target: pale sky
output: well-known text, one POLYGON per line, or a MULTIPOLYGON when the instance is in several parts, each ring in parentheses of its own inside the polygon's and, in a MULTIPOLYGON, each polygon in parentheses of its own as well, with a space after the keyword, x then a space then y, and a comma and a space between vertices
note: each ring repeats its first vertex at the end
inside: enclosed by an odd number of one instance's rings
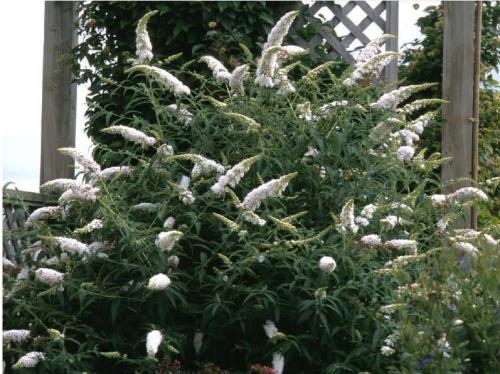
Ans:
MULTIPOLYGON (((0 112, 1 124, 1 150, 2 184, 13 180, 19 189, 29 191, 38 191, 39 179, 42 70, 44 2, 40 1, 23 2, 21 8, 19 2, 2 0, 0 4, 0 13, 3 17, 0 26, 1 43, 4 55, 0 61, 0 71, 2 71, 2 84, 0 90, 2 108, 0 112)), ((399 8, 399 46, 421 36, 415 24, 416 20, 421 17, 426 6, 439 4, 438 0, 419 1, 419 10, 412 8, 416 1, 401 1, 399 8)), ((91 145, 83 130, 84 122, 86 87, 80 86, 78 90, 77 107, 77 125, 76 148, 88 152, 91 145)), ((354 23, 358 23, 364 13, 353 10, 351 16, 354 23)), ((381 33, 377 27, 367 30, 367 35, 372 39, 381 33)), ((342 35, 342 29, 336 30, 342 35)), ((342 5, 345 1, 337 1, 342 5)), ((367 1, 376 4, 379 2, 367 1)))

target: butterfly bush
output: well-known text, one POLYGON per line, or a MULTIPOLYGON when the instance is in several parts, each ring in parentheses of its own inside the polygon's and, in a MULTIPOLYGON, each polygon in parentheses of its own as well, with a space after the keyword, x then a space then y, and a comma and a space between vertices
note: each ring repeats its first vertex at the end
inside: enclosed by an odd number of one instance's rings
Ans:
MULTIPOLYGON (((381 69, 398 54, 381 50, 389 35, 367 44, 358 54, 355 66, 337 77, 330 62, 311 68, 297 62, 307 51, 284 42, 298 12, 286 13, 272 29, 257 60, 236 66, 231 72, 212 55, 179 67, 154 56, 146 25, 155 12, 146 14, 137 25, 136 57, 127 73, 137 79, 112 84, 131 94, 128 113, 115 113, 104 107, 101 114, 117 120, 103 131, 129 141, 127 148, 111 151, 115 165, 98 165, 92 157, 69 147, 59 150, 83 168, 83 181, 60 179, 44 183, 43 190, 59 198, 57 205, 33 211, 26 224, 31 241, 14 261, 4 262, 4 357, 7 367, 36 367, 46 371, 97 372, 160 373, 169 362, 193 372, 215 365, 231 373, 255 371, 274 373, 329 372, 390 372, 413 361, 407 373, 436 360, 457 360, 458 349, 452 328, 464 328, 472 317, 458 312, 449 319, 464 321, 439 330, 410 331, 403 318, 431 294, 422 275, 441 256, 448 255, 453 265, 471 272, 498 243, 494 231, 455 231, 469 206, 488 203, 480 184, 444 193, 436 189, 436 171, 444 161, 439 154, 429 154, 417 144, 443 101, 426 99, 412 100, 412 93, 423 92, 431 85, 407 86, 387 90, 380 78, 381 69), (412 361, 399 360, 411 351, 409 335, 422 341, 412 361), (145 107, 156 114, 151 122, 140 116, 145 107)), ((440 278, 432 284, 438 287, 442 308, 457 308, 468 285, 434 271, 440 278)))

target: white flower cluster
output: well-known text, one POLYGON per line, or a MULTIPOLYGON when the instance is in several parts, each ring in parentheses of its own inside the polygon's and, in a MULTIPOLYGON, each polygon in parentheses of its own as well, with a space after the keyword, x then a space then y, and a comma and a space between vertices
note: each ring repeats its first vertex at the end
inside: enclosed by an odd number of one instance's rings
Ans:
POLYGON ((55 270, 47 268, 40 268, 35 271, 35 279, 52 287, 59 286, 61 286, 63 282, 64 278, 64 274, 55 270))
POLYGON ((100 219, 93 219, 91 222, 84 226, 80 228, 75 230, 76 233, 83 234, 92 232, 99 229, 103 228, 103 221, 100 219))
POLYGON ((190 111, 181 106, 180 107, 175 104, 171 104, 164 107, 168 110, 176 114, 177 117, 181 124, 185 126, 189 125, 192 121, 194 116, 190 111))
POLYGON ((170 278, 166 275, 162 273, 160 273, 150 278, 148 284, 147 288, 151 289, 152 290, 163 290, 167 288, 171 283, 171 282, 170 278))
POLYGON ((308 163, 312 161, 312 159, 313 159, 319 155, 319 151, 315 148, 311 146, 308 146, 308 148, 303 157, 302 158, 302 162, 307 164, 308 163))
POLYGON ((47 182, 43 184, 39 187, 42 192, 55 193, 61 193, 71 188, 71 187, 80 185, 80 182, 77 181, 73 179, 59 178, 60 179, 55 179, 47 182))
POLYGON ((3 344, 6 345, 6 344, 17 343, 15 344, 21 343, 30 337, 30 332, 29 330, 21 329, 13 329, 11 330, 7 330, 3 331, 3 344))
POLYGON ((414 156, 415 150, 413 147, 409 146, 402 146, 397 149, 396 154, 396 158, 400 161, 411 161, 411 160, 414 156))
POLYGON ((158 210, 158 205, 153 203, 147 202, 143 202, 134 205, 130 208, 133 210, 147 212, 154 212, 158 210))
POLYGON ((458 252, 463 255, 468 255, 472 257, 477 257, 480 253, 479 249, 477 247, 470 243, 464 242, 457 242, 453 244, 454 247, 457 251, 458 252))
POLYGON ((165 232, 161 232, 157 237, 156 242, 155 240, 155 245, 162 250, 167 252, 171 251, 176 242, 183 236, 183 233, 179 231, 172 230, 172 231, 165 232))
POLYGON ((232 73, 229 81, 229 85, 232 90, 233 93, 240 96, 243 96, 245 92, 244 89, 244 80, 250 66, 246 65, 242 65, 235 68, 232 73))
POLYGON ((360 240, 362 244, 369 246, 379 246, 382 244, 382 240, 379 235, 375 234, 369 234, 371 235, 366 235, 361 238, 360 240))
POLYGON ((189 188, 191 180, 189 177, 184 175, 181 178, 178 185, 179 189, 180 189, 179 198, 185 205, 192 205, 195 201, 196 200, 189 188))
POLYGON ((288 185, 291 180, 298 174, 296 173, 292 173, 281 177, 277 179, 272 180, 263 184, 249 192, 245 197, 242 203, 238 204, 238 207, 247 210, 253 211, 257 210, 264 199, 271 197, 276 197, 281 196, 282 193, 288 185))
POLYGON ((422 134, 425 128, 428 124, 430 121, 434 119, 435 115, 434 113, 430 112, 431 113, 426 113, 422 115, 415 120, 410 123, 408 127, 410 130, 417 134, 422 134))
POLYGON ((152 66, 146 65, 136 65, 129 69, 128 68, 128 72, 141 72, 150 76, 166 89, 174 94, 174 96, 179 97, 183 95, 190 95, 191 92, 190 89, 179 80, 171 74, 164 70, 160 68, 152 66))
POLYGON ((243 160, 228 170, 224 175, 220 176, 215 184, 210 187, 212 191, 217 194, 223 194, 226 190, 226 186, 235 187, 240 181, 248 171, 253 164, 260 158, 260 154, 243 160))
POLYGON ((384 34, 379 37, 371 41, 364 46, 358 53, 355 59, 355 67, 360 67, 373 57, 378 54, 382 52, 381 46, 386 40, 394 38, 394 35, 384 34))
POLYGON ((98 163, 94 161, 91 157, 86 155, 74 148, 58 148, 59 152, 65 155, 70 157, 87 171, 93 175, 95 175, 99 173, 101 169, 98 163))
POLYGON ((400 239, 395 239, 385 242, 384 246, 389 249, 408 249, 413 251, 414 252, 418 251, 417 250, 418 243, 414 240, 400 239))
POLYGON ((435 85, 433 84, 422 84, 418 85, 414 85, 404 86, 384 94, 374 103, 369 106, 375 109, 388 110, 393 110, 402 102, 408 98, 414 93, 428 88, 435 85))
POLYGON ((6 270, 15 269, 17 268, 15 264, 11 261, 5 257, 3 257, 2 260, 2 266, 4 271, 6 270))
POLYGON ((200 161, 196 162, 191 172, 191 178, 197 178, 201 176, 209 176, 214 173, 218 175, 225 173, 225 167, 213 160, 203 157, 200 161))
POLYGON ((35 210, 31 213, 25 222, 25 227, 31 227, 34 223, 42 220, 46 220, 56 218, 60 216, 62 212, 62 208, 57 206, 50 206, 48 207, 42 207, 35 210))
POLYGON ((400 55, 396 52, 382 52, 370 58, 365 62, 359 66, 352 72, 350 76, 343 81, 344 85, 349 86, 353 86, 362 83, 366 82, 370 82, 378 76, 384 67, 400 55))
POLYGON ((392 215, 389 215, 385 217, 381 219, 380 218, 380 223, 382 223, 388 230, 392 230, 398 225, 404 225, 409 223, 408 221, 400 217, 392 215))
POLYGON ((118 175, 124 175, 128 176, 131 175, 132 171, 131 167, 125 166, 113 166, 115 167, 110 167, 102 170, 97 176, 104 180, 108 180, 118 175))
POLYGON ((62 204, 67 203, 72 201, 89 202, 95 202, 97 199, 97 193, 99 192, 99 188, 94 187, 89 184, 84 184, 80 185, 75 185, 63 193, 59 198, 59 203, 62 204))
POLYGON ((147 29, 147 23, 151 17, 158 13, 158 10, 147 12, 139 21, 136 28, 136 49, 137 63, 142 64, 146 63, 152 60, 153 56, 152 50, 152 46, 147 29))
POLYGON ((481 190, 477 188, 473 187, 465 187, 461 188, 454 192, 446 195, 442 194, 436 194, 431 196, 431 201, 435 207, 441 207, 450 204, 463 204, 468 202, 481 200, 486 201, 488 200, 488 196, 481 190))
POLYGON ((147 334, 146 343, 146 350, 149 357, 155 357, 158 351, 158 349, 160 345, 163 340, 163 336, 159 330, 153 330, 147 334))
POLYGON ((84 255, 89 253, 89 249, 87 245, 75 239, 58 236, 51 238, 61 247, 61 251, 65 252, 69 254, 73 254, 84 255))
POLYGON ((104 133, 121 135, 125 139, 140 145, 143 147, 154 146, 157 142, 155 138, 148 136, 142 132, 138 130, 131 127, 120 125, 113 125, 115 126, 108 127, 101 130, 104 133))
POLYGON ((312 114, 311 106, 309 101, 307 101, 301 104, 297 104, 296 109, 298 113, 298 118, 303 119, 307 122, 313 122, 318 121, 319 117, 312 114))
POLYGON ((415 143, 413 142, 418 142, 420 138, 416 133, 408 129, 403 129, 391 134, 391 137, 395 139, 400 143, 402 142, 407 146, 411 146, 415 143))
POLYGON ((45 359, 45 354, 41 352, 34 351, 26 354, 21 357, 13 366, 14 369, 25 368, 31 368, 36 367, 37 364, 41 361, 45 359))
POLYGON ((251 211, 244 211, 243 210, 242 215, 243 220, 255 225, 262 226, 266 224, 268 222, 267 221, 263 219, 253 212, 251 211))
POLYGON ((196 331, 193 337, 193 345, 196 354, 200 354, 199 353, 203 344, 203 342, 204 334, 200 331, 196 331))
POLYGON ((211 56, 204 56, 200 58, 200 61, 206 63, 211 71, 212 69, 213 76, 217 82, 228 84, 231 78, 231 74, 225 67, 222 62, 211 56))
POLYGON ((294 47, 288 46, 291 48, 281 47, 284 39, 299 11, 293 11, 287 13, 277 22, 268 35, 267 42, 264 44, 262 53, 257 66, 255 84, 265 87, 273 87, 278 83, 282 87, 288 86, 287 81, 283 76, 284 72, 280 72, 280 82, 274 81, 279 70, 279 66, 288 56, 303 52, 304 50, 299 47, 294 47))
POLYGON ((166 229, 173 229, 176 221, 174 217, 170 216, 164 221, 163 226, 166 229))
POLYGON ((273 355, 272 363, 274 371, 277 374, 282 374, 284 369, 284 356, 281 354, 277 352, 276 351, 273 355))
POLYGON ((274 322, 270 320, 266 320, 265 324, 263 326, 265 333, 269 339, 271 339, 275 338, 278 334, 279 331, 274 322))
POLYGON ((335 261, 332 257, 328 256, 322 256, 319 262, 319 269, 325 273, 331 273, 336 269, 337 265, 335 261))
POLYGON ((349 231, 353 233, 358 233, 359 228, 355 221, 354 208, 354 201, 350 198, 344 205, 340 214, 339 221, 337 228, 340 233, 345 233, 349 231))

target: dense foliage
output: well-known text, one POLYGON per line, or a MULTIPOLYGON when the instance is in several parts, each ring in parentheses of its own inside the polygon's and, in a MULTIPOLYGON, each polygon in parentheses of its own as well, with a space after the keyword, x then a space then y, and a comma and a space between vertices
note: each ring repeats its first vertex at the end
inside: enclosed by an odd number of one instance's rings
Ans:
MULTIPOLYGON (((278 18, 287 11, 299 7, 299 2, 264 1, 246 2, 233 1, 209 2, 151 1, 145 2, 129 1, 79 2, 79 31, 81 42, 74 50, 75 72, 79 82, 89 82, 89 89, 86 131, 90 138, 98 144, 94 156, 102 165, 110 165, 120 161, 109 154, 98 145, 105 144, 117 148, 122 147, 126 144, 116 139, 113 143, 109 136, 99 131, 109 125, 109 119, 96 115, 95 106, 107 108, 115 112, 123 112, 127 110, 126 105, 131 99, 127 92, 116 90, 104 78, 120 81, 128 78, 124 71, 129 66, 128 59, 134 56, 135 32, 137 20, 149 10, 156 9, 160 12, 151 19, 149 27, 151 41, 154 45, 158 63, 161 64, 166 57, 181 53, 176 62, 181 65, 209 53, 234 68, 243 62, 253 53, 257 54, 269 30, 278 18)), ((188 69, 206 70, 201 65, 195 64, 188 69)), ((141 115, 149 120, 153 114, 143 111, 141 115)))
MULTIPOLYGON (((395 348, 408 335, 387 315, 410 282, 422 275, 420 269, 444 253, 458 255, 460 269, 475 267, 476 260, 499 244, 486 231, 471 238, 471 233, 453 231, 453 222, 471 204, 489 199, 479 188, 466 188, 448 195, 426 195, 437 184, 434 171, 442 163, 439 155, 416 149, 420 135, 435 115, 433 111, 409 121, 416 110, 435 109, 442 100, 418 100, 401 105, 414 93, 430 89, 432 85, 407 86, 388 92, 376 82, 381 70, 397 54, 380 50, 385 37, 370 43, 358 54, 356 66, 339 77, 332 73, 330 62, 311 70, 293 62, 306 51, 282 43, 297 12, 286 13, 269 34, 258 61, 229 70, 210 55, 199 59, 211 69, 213 77, 155 59, 146 26, 157 14, 149 13, 137 23, 137 52, 124 80, 105 80, 114 91, 126 93, 124 107, 94 105, 95 115, 106 119, 105 133, 128 147, 104 147, 116 166, 106 168, 70 147, 60 150, 83 167, 86 181, 56 180, 43 185, 41 190, 60 194, 58 206, 41 208, 30 215, 26 225, 36 243, 22 251, 14 262, 4 261, 4 358, 8 368, 36 367, 40 372, 165 373, 195 370, 205 373, 281 373, 407 372, 409 354, 416 359, 450 345, 443 335, 427 335, 427 353, 395 348)), ((457 361, 466 370, 475 365, 490 368, 490 357, 470 362, 464 357, 442 355, 447 368, 457 361)))

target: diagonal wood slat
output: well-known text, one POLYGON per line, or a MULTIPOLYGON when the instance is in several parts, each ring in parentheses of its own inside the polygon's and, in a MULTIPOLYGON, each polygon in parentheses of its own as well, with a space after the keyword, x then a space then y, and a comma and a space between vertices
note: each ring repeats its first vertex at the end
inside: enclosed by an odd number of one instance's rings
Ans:
MULTIPOLYGON (((355 61, 349 48, 356 40, 365 46, 370 40, 364 31, 373 23, 384 33, 390 33, 397 37, 398 27, 398 3, 393 1, 380 1, 375 7, 370 3, 362 1, 349 1, 343 6, 327 1, 316 1, 302 14, 301 22, 295 24, 291 36, 294 41, 299 45, 310 50, 312 56, 317 56, 314 50, 319 46, 325 47, 326 55, 332 58, 339 56, 352 65, 355 61), (366 15, 357 25, 353 22, 349 15, 356 8, 361 9, 366 15), (327 9, 334 15, 331 20, 323 21, 313 16, 323 9, 327 9), (315 36, 305 37, 298 35, 300 28, 305 25, 312 27, 316 32, 315 36), (334 29, 341 24, 346 27, 349 32, 345 35, 338 35, 334 29), (383 15, 385 11, 385 20, 383 15), (326 42, 326 46, 322 43, 326 42)), ((397 65, 394 63, 386 69, 386 76, 391 83, 397 80, 397 65)), ((396 51, 397 47, 397 39, 386 42, 386 50, 396 51)))

